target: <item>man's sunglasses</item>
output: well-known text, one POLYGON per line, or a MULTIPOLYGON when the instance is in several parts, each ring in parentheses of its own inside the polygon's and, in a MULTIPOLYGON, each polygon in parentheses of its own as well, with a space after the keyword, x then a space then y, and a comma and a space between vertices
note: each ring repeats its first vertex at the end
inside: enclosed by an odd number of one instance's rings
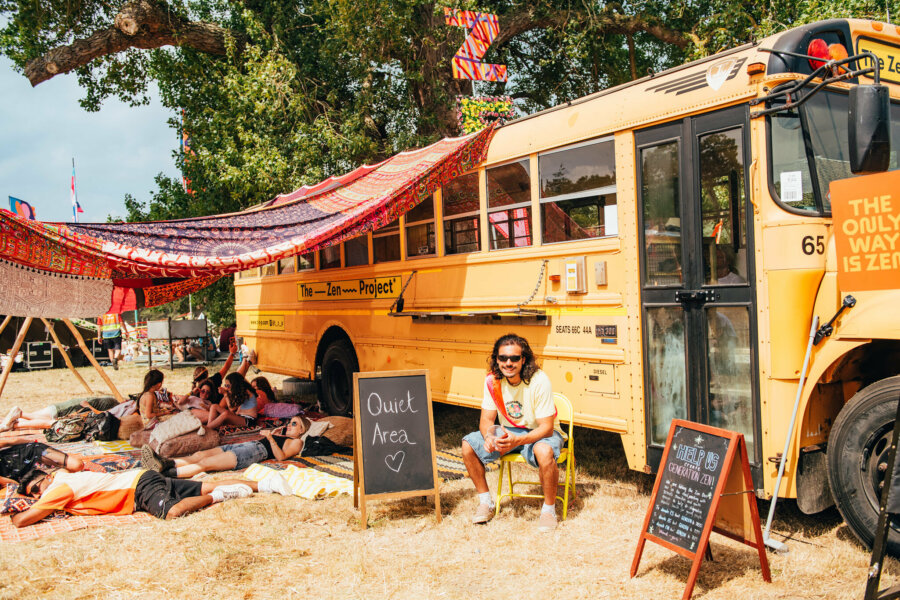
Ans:
POLYGON ((25 490, 25 495, 33 497, 37 495, 40 490, 40 484, 44 481, 45 477, 40 477, 35 479, 28 483, 25 490))
POLYGON ((509 361, 514 363, 518 363, 522 359, 522 355, 498 355, 498 362, 507 362, 509 361))

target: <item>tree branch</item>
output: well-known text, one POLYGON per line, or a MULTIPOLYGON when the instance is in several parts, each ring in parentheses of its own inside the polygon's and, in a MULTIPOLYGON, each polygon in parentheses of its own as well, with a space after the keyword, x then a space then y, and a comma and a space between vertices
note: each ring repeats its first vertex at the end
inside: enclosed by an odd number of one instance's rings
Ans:
POLYGON ((558 12, 536 19, 528 12, 522 12, 510 17, 505 17, 501 23, 501 28, 492 46, 502 47, 518 35, 536 29, 562 28, 571 20, 600 29, 603 33, 632 35, 638 32, 645 32, 666 43, 685 48, 692 40, 681 32, 666 27, 646 17, 609 12, 599 16, 589 15, 582 12, 558 12))
POLYGON ((57 75, 66 73, 85 65, 98 58, 120 52, 130 48, 153 49, 169 45, 189 47, 208 54, 222 55, 226 54, 226 40, 229 36, 236 37, 233 32, 214 24, 187 20, 173 13, 164 2, 155 0, 133 0, 124 5, 116 16, 113 27, 98 31, 86 38, 74 41, 68 45, 55 48, 43 55, 27 62, 23 71, 33 87, 57 75))

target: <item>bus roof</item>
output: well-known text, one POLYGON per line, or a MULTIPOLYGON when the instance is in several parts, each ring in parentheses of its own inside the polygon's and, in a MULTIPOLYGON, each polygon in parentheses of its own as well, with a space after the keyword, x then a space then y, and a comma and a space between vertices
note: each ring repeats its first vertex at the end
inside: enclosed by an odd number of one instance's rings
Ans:
POLYGON ((761 85, 785 78, 785 74, 809 74, 811 69, 806 59, 786 57, 762 50, 769 49, 806 53, 810 40, 816 37, 843 43, 851 55, 859 39, 865 38, 897 44, 900 40, 896 26, 866 20, 852 19, 835 19, 811 24, 782 32, 760 41, 751 43, 571 101, 567 103, 511 121, 497 130, 486 160, 487 164, 497 163, 619 131, 665 121, 713 107, 733 104, 756 96, 761 85), (764 75, 748 75, 746 65, 759 62, 767 67, 764 75))

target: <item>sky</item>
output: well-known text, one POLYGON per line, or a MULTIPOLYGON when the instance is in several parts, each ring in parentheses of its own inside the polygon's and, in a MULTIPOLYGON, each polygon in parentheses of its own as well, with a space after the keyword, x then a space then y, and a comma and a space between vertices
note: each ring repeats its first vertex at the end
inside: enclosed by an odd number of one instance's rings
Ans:
POLYGON ((45 221, 73 221, 70 188, 73 156, 75 160, 77 197, 84 212, 79 215, 80 222, 104 222, 109 215, 120 219, 125 216, 124 197, 127 192, 146 202, 156 188, 154 177, 161 172, 173 178, 179 175, 172 152, 179 147, 178 133, 166 123, 172 114, 155 99, 149 106, 131 107, 115 99, 107 99, 98 112, 87 112, 77 103, 84 95, 74 74, 59 75, 33 88, 25 77, 14 70, 11 61, 0 56, 0 207, 9 209, 8 195, 29 202, 36 210, 38 219, 45 221))

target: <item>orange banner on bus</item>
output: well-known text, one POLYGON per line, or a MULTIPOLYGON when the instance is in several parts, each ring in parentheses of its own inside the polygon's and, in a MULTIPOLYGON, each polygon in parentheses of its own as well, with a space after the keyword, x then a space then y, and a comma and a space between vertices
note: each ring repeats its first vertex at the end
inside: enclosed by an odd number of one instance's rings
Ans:
POLYGON ((900 170, 855 178, 834 181, 829 185, 838 263, 838 284, 842 292, 891 289, 897 288, 900 281, 900 170))

